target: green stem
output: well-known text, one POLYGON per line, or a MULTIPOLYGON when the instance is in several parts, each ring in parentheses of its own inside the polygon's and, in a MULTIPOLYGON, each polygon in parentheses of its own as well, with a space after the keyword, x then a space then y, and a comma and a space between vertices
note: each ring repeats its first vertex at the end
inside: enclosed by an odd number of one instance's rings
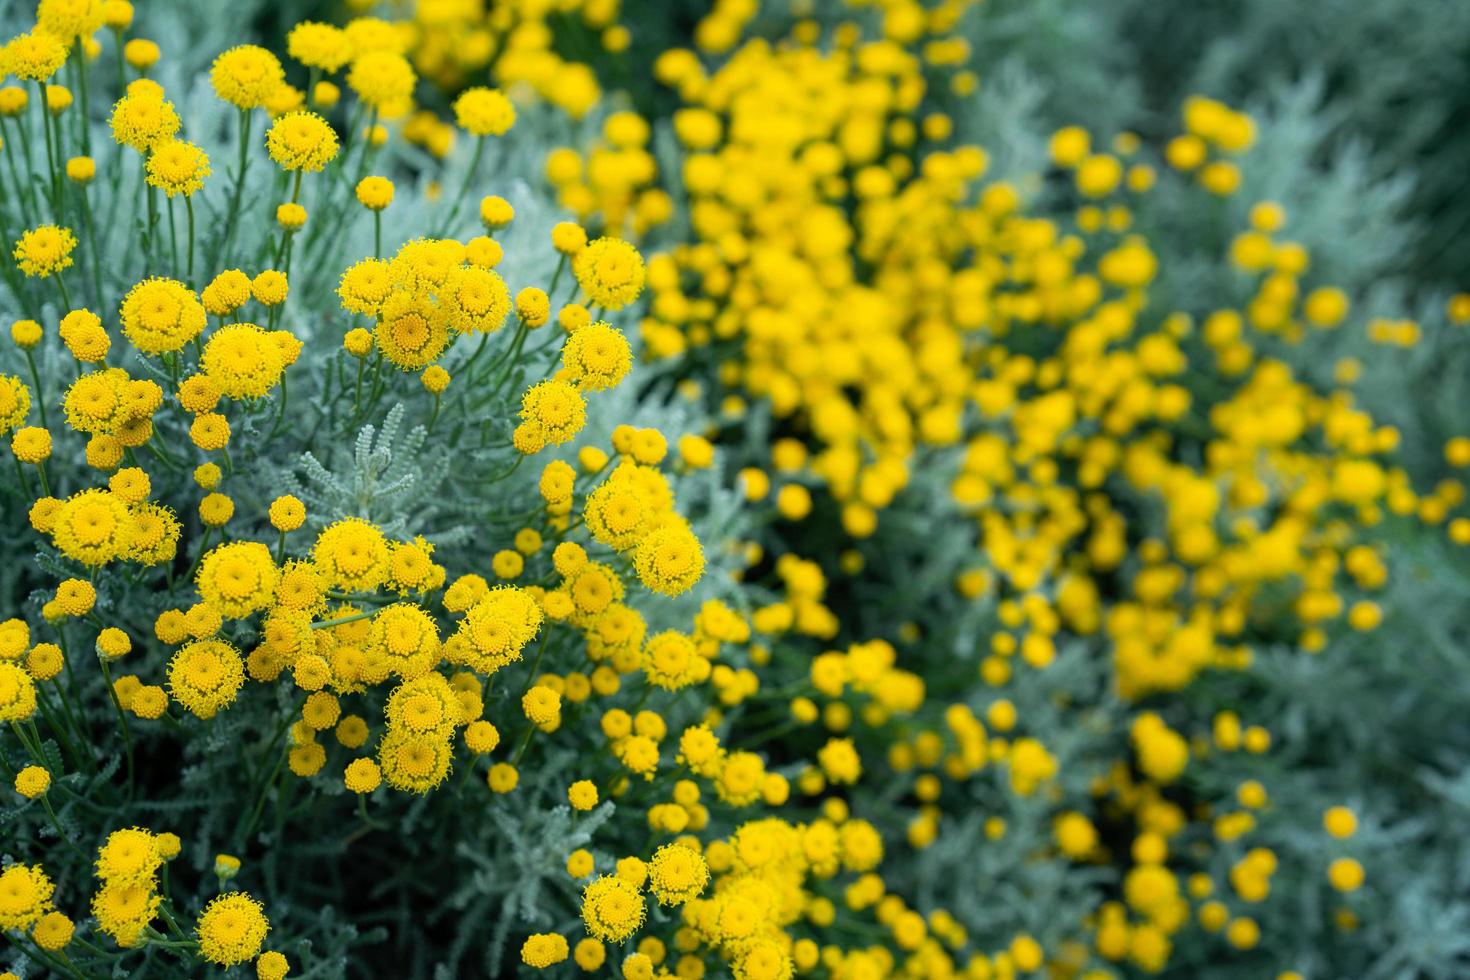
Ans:
POLYGON ((459 190, 450 203, 443 222, 439 229, 432 237, 440 238, 449 231, 478 170, 488 138, 484 135, 477 138, 475 150, 468 168, 464 174, 459 190))
POLYGON ((114 687, 107 658, 98 653, 98 660, 101 666, 103 677, 124 738, 126 753, 128 780, 128 797, 131 801, 135 784, 135 771, 133 747, 127 718, 114 687))
POLYGON ((191 196, 186 194, 184 199, 187 215, 187 266, 186 281, 192 288, 192 279, 194 268, 195 240, 195 217, 191 196))

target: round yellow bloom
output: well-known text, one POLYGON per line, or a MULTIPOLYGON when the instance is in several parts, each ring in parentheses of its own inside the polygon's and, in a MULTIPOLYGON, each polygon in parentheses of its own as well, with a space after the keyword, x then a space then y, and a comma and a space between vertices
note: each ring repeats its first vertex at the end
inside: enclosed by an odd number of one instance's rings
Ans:
POLYGON ((499 90, 482 87, 471 87, 463 92, 456 100, 453 106, 458 124, 467 132, 475 136, 502 135, 512 127, 516 118, 515 108, 509 99, 499 90))
POLYGON ((279 383, 286 367, 280 347, 266 331, 251 323, 227 324, 213 333, 205 343, 201 366, 205 374, 226 396, 237 399, 259 398, 265 395, 279 383))
POLYGON ((282 532, 288 532, 296 530, 301 527, 305 520, 306 512, 304 504, 296 497, 288 494, 276 498, 271 504, 268 511, 270 521, 273 527, 282 532))
POLYGON ((285 82, 283 69, 275 55, 266 49, 253 45, 240 45, 221 53, 213 63, 210 76, 211 84, 219 98, 243 110, 253 109, 263 106, 285 82))
POLYGON ((4 63, 8 71, 23 80, 44 82, 53 76, 65 62, 68 54, 68 48, 58 36, 44 29, 40 29, 16 36, 0 50, 0 63, 4 63))
POLYGON ((380 529, 365 520, 349 517, 330 525, 321 532, 313 546, 312 557, 329 587, 352 591, 370 591, 385 582, 389 572, 388 545, 380 529))
POLYGON ((598 793, 596 784, 589 780, 580 780, 572 784, 568 789, 568 801, 574 809, 584 811, 593 809, 598 804, 598 793))
POLYGON ((286 114, 275 120, 267 133, 267 149, 270 156, 284 169, 291 171, 319 172, 337 155, 338 141, 335 131, 325 119, 313 112, 303 110, 286 114))
POLYGON ((258 274, 251 282, 251 295, 259 302, 266 306, 275 306, 284 302, 288 295, 289 283, 284 273, 273 269, 267 269, 258 274))
POLYGON ((16 345, 24 349, 31 349, 42 340, 43 330, 38 322, 28 319, 20 319, 13 323, 11 329, 11 338, 16 345))
POLYGON ((142 153, 149 153, 154 147, 172 139, 181 127, 181 121, 173 105, 164 99, 160 91, 141 89, 127 93, 114 105, 109 122, 115 141, 120 145, 126 145, 142 153))
POLYGON ((145 353, 156 354, 177 351, 203 332, 207 321, 206 311, 198 296, 182 282, 164 278, 148 278, 132 287, 122 301, 119 314, 125 334, 133 344, 145 353))
POLYGON ((384 778, 392 788, 422 795, 440 785, 448 775, 451 765, 452 743, 434 735, 423 736, 391 729, 379 745, 379 759, 384 778))
POLYGON ((359 54, 348 72, 347 83, 364 103, 376 109, 381 117, 393 118, 406 112, 409 106, 416 81, 416 76, 411 65, 400 53, 388 50, 376 50, 359 54))
POLYGON ((525 287, 515 296, 515 308, 518 315, 529 327, 540 327, 548 321, 550 314, 550 304, 546 293, 537 287, 525 287))
POLYGON ((699 896, 709 881, 708 865, 703 855, 692 848, 681 844, 671 844, 660 847, 649 862, 649 881, 651 890, 662 905, 681 905, 699 896))
POLYGON ((686 526, 675 524, 658 529, 641 540, 634 555, 634 566, 641 582, 651 590, 667 595, 679 595, 691 588, 703 574, 704 566, 703 552, 697 537, 686 526))
POLYGON ((480 205, 480 217, 482 222, 488 229, 495 230, 509 225, 514 218, 514 210, 511 204, 502 197, 492 195, 482 198, 480 205))
POLYGON ((569 946, 564 936, 554 933, 547 934, 534 934, 527 938, 521 948, 521 958, 523 963, 534 968, 543 969, 565 961, 569 954, 569 946))
POLYGON ((511 301, 508 288, 501 277, 491 269, 472 266, 455 270, 447 277, 440 295, 450 328, 461 334, 477 334, 494 332, 502 326, 510 311, 511 301))
POLYGON ((54 952, 62 949, 70 943, 75 933, 75 925, 69 917, 59 911, 50 911, 43 915, 33 928, 32 935, 38 946, 46 950, 54 952))
MULTIPOLYGON (((15 376, 0 374, 0 434, 11 431, 27 418, 31 404, 31 396, 29 388, 15 376)), ((43 459, 50 453, 50 434, 43 429, 24 429, 23 432, 35 431, 44 435, 44 454, 39 458, 43 459)), ((39 436, 28 436, 25 442, 32 444, 31 453, 39 452, 42 444, 39 436)), ((23 459, 22 461, 32 462, 37 460, 23 459)), ((17 457, 22 458, 18 450, 17 457)))
POLYGON ((202 188, 206 177, 212 173, 208 157, 202 149, 192 143, 176 139, 169 139, 156 144, 149 155, 146 164, 147 181, 150 185, 162 189, 169 198, 179 194, 189 196, 202 188))
POLYGON ((51 781, 51 775, 47 769, 37 766, 31 765, 23 768, 17 773, 14 782, 14 789, 21 795, 29 799, 35 799, 45 794, 49 788, 51 781))
POLYGON ((582 394, 569 383, 553 379, 541 382, 529 388, 523 397, 520 415, 524 422, 535 427, 545 442, 558 445, 567 442, 579 433, 586 422, 586 406, 582 394))
POLYGON ((211 549, 203 558, 196 579, 199 594, 226 618, 241 619, 272 604, 280 581, 280 573, 267 546, 257 542, 230 542, 211 549))
POLYGON ((163 861, 155 836, 148 830, 135 827, 113 831, 99 850, 95 868, 97 876, 105 881, 148 881, 163 861))
POLYGON ((359 795, 373 792, 381 784, 382 778, 381 770, 377 762, 370 758, 358 758, 349 763, 344 773, 344 784, 348 790, 359 795))
POLYGON ((125 501, 106 490, 90 489, 79 493, 65 501, 56 513, 52 536, 57 547, 68 557, 92 567, 99 566, 125 554, 130 546, 136 530, 133 518, 125 501))
POLYGON ((142 38, 134 38, 129 40, 124 44, 123 51, 124 58, 129 65, 140 71, 144 71, 150 68, 160 60, 161 50, 156 42, 142 38))
POLYGON ((28 929, 50 910, 54 886, 40 866, 13 864, 0 873, 0 929, 28 929))
POLYGON ((367 176, 358 182, 355 191, 357 199, 362 205, 370 210, 379 211, 383 210, 392 203, 395 191, 392 181, 384 177, 378 176, 367 176))
POLYGON ((576 383, 585 390, 594 391, 610 388, 618 384, 630 369, 632 360, 631 348, 622 332, 601 320, 581 327, 569 336, 563 346, 562 357, 565 378, 576 383))
POLYGON ((256 961, 257 980, 284 980, 290 970, 290 965, 285 955, 277 951, 272 950, 260 954, 256 961))
POLYGON ((310 21, 303 21, 296 24, 287 34, 287 51, 290 56, 309 68, 317 68, 329 74, 336 72, 350 61, 354 50, 352 42, 347 32, 333 25, 310 21))
POLYGON ((298 231, 307 223, 308 214, 305 208, 299 204, 288 202, 278 206, 276 210, 276 220, 281 227, 289 231, 298 231))
POLYGON ((620 943, 629 937, 642 925, 645 913, 644 901, 636 886, 620 877, 603 875, 592 882, 583 890, 582 919, 589 935, 605 942, 620 943))
POLYGON ((667 630, 650 637, 642 650, 642 666, 649 683, 666 690, 677 690, 708 677, 710 670, 709 662, 701 656, 694 642, 689 636, 673 630, 667 630))
POLYGON ((65 169, 68 179, 76 183, 85 184, 91 182, 96 176, 96 165, 93 157, 83 156, 70 157, 66 162, 65 169))
POLYGON ((574 257, 572 267, 577 281, 592 302, 610 310, 620 309, 634 301, 642 290, 645 278, 645 271, 642 257, 632 245, 622 240, 604 237, 592 241, 574 257))
POLYGON ((587 246, 588 238, 585 229, 580 225, 574 222, 558 222, 552 229, 550 234, 552 244, 555 250, 565 255, 574 256, 587 246))
POLYGON ((22 272, 27 276, 49 276, 72 266, 72 254, 78 242, 70 229, 53 225, 43 225, 37 228, 24 232, 15 245, 13 256, 22 272))
POLYGON ((239 652, 230 644, 217 640, 200 640, 188 644, 176 652, 170 662, 168 672, 170 695, 199 718, 208 719, 234 701, 244 681, 244 664, 239 652))
POLYGON ((201 913, 196 926, 200 956, 208 962, 227 967, 252 959, 258 955, 270 927, 259 902, 244 892, 229 892, 213 898, 201 913))

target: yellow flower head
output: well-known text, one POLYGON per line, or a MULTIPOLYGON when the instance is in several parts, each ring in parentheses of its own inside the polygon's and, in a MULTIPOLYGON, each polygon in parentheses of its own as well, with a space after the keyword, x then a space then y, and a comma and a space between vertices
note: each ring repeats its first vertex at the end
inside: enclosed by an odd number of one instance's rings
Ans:
POLYGON ((310 21, 302 21, 294 26, 287 34, 287 51, 290 56, 309 68, 317 68, 329 74, 336 72, 351 60, 354 48, 347 32, 333 25, 310 21))
POLYGON ((381 118, 394 118, 406 114, 411 104, 416 77, 411 65, 401 54, 390 50, 374 50, 359 54, 352 63, 346 82, 364 103, 377 110, 381 118))
POLYGON ((644 900, 637 887, 620 877, 603 875, 592 882, 583 890, 582 919, 589 935, 605 942, 620 943, 633 934, 642 925, 645 913, 644 900))
POLYGON ((141 352, 159 354, 180 350, 190 341, 202 334, 207 322, 206 310, 200 299, 188 286, 176 280, 150 277, 131 288, 122 301, 120 315, 125 335, 141 352))
POLYGON ((604 237, 592 241, 574 257, 572 267, 577 281, 593 303, 610 310, 620 309, 634 301, 642 291, 645 278, 643 258, 632 245, 622 240, 604 237))
POLYGON ((336 133, 327 121, 315 113, 303 110, 288 113, 275 120, 267 134, 267 149, 270 156, 284 169, 292 171, 319 172, 337 155, 338 141, 336 133))
POLYGON ((222 53, 214 60, 210 77, 212 86, 220 99, 243 110, 247 110, 263 106, 285 82, 283 69, 275 55, 266 49, 253 45, 239 45, 222 53))
POLYGON ((54 886, 40 866, 13 864, 0 873, 0 928, 26 930, 34 924, 50 909, 54 886))
POLYGON ((6 44, 0 58, 8 70, 22 80, 44 82, 53 76, 65 62, 68 54, 67 46, 60 37, 43 28, 19 35, 6 44))
POLYGON ((164 191, 169 198, 178 195, 190 196, 203 187, 204 181, 211 173, 208 157, 203 150, 193 143, 176 139, 168 139, 156 144, 147 158, 146 169, 148 184, 164 191))
POLYGON ((285 366, 280 347, 266 331, 251 322, 225 325, 213 333, 205 344, 201 365, 205 374, 228 397, 239 399, 258 398, 265 395, 280 382, 285 366))
POLYGON ((473 87, 464 91, 455 101, 454 108, 458 124, 467 132, 475 136, 504 135, 514 124, 516 117, 515 108, 509 99, 499 90, 482 87, 473 87))
POLYGON ((238 651, 228 643, 218 640, 200 640, 187 644, 175 653, 169 664, 168 676, 170 695, 199 718, 209 719, 234 701, 244 681, 244 663, 238 651))
POLYGON ((13 256, 22 272, 27 276, 49 276, 72 266, 72 254, 77 244, 75 236, 69 228, 52 225, 45 225, 24 232, 15 245, 13 256))
POLYGON ((260 903, 244 892, 229 892, 217 896, 209 902, 200 915, 196 927, 201 957, 214 964, 227 967, 252 959, 258 955, 270 927, 260 903))

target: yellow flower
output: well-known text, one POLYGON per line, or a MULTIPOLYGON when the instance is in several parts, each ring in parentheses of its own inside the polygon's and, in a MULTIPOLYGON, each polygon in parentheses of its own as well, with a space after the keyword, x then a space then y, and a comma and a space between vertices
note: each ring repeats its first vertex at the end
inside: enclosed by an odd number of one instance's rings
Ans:
POLYGON ((447 776, 451 767, 452 743, 440 737, 432 735, 424 736, 391 729, 379 745, 379 760, 384 778, 395 789, 422 795, 440 785, 447 776))
POLYGON ((27 276, 49 276, 72 266, 72 254, 78 242, 70 229, 52 225, 44 225, 24 232, 15 245, 13 256, 22 272, 27 276))
POLYGON ((666 690, 677 690, 709 677, 710 663, 701 656, 692 639, 686 635, 669 629, 649 638, 642 652, 642 666, 649 683, 666 690))
POLYGON ((100 566, 125 554, 131 546, 136 530, 135 523, 125 501, 108 491, 99 489, 89 489, 72 496, 57 511, 52 533, 55 544, 66 556, 91 567, 100 566))
POLYGON ((554 380, 542 381, 528 389, 523 397, 520 415, 525 423, 536 427, 544 442, 559 444, 567 442, 579 433, 586 422, 586 408, 584 399, 576 388, 567 382, 554 380))
MULTIPOLYGON (((0 435, 18 427, 28 416, 31 404, 31 394, 29 388, 16 376, 0 374, 0 435)), ((23 445, 28 446, 27 453, 34 458, 21 458, 21 452, 17 450, 17 457, 26 462, 36 462, 49 456, 51 442, 49 433, 44 429, 26 428, 17 433, 16 438, 23 445), (40 433, 21 439, 22 433, 40 433)))
POLYGON ((704 566, 703 551, 697 538, 685 525, 675 524, 660 528, 641 540, 634 555, 634 567, 643 584, 654 591, 667 595, 679 595, 691 588, 703 574, 704 566))
POLYGON ((124 298, 119 311, 125 335, 141 352, 159 354, 180 350, 190 341, 202 334, 207 322, 207 313, 198 296, 182 282, 164 278, 149 278, 133 286, 124 298))
POLYGON ((227 967, 253 959, 258 954, 270 927, 259 902, 244 892, 230 892, 214 897, 200 914, 196 927, 201 957, 214 964, 227 967))
POLYGON ((389 179, 379 176, 367 176, 358 182, 355 189, 357 199, 364 207, 374 211, 381 211, 390 205, 394 197, 395 189, 393 183, 389 179))
POLYGON ((287 35, 287 50, 289 55, 305 66, 320 69, 329 74, 334 73, 350 61, 353 54, 353 45, 346 31, 333 25, 310 21, 303 21, 294 25, 287 35))
POLYGON ((321 116, 309 111, 296 111, 284 115, 275 120, 267 133, 267 147, 269 155, 285 170, 292 171, 319 172, 337 155, 338 141, 335 131, 321 116))
POLYGON ((0 929, 28 929, 50 910, 54 884, 39 866, 19 864, 13 864, 0 873, 0 929))
POLYGON ((131 90, 115 103, 110 118, 110 126, 115 140, 118 144, 132 147, 142 153, 149 153, 154 147, 172 139, 182 124, 173 104, 163 98, 161 90, 155 91, 143 87, 135 92, 131 90))
POLYGON ((225 325, 213 333, 205 344, 201 365, 204 372, 226 396, 237 399, 264 397, 280 380, 286 366, 280 348, 264 330, 250 322, 225 325))
POLYGON ((54 952, 62 949, 70 943, 74 935, 75 925, 71 919, 61 912, 53 911, 45 913, 34 927, 32 935, 38 946, 46 950, 54 952))
POLYGON ((329 588, 337 588, 349 591, 370 591, 383 583, 389 575, 388 545, 380 529, 360 518, 349 517, 330 525, 318 536, 312 551, 313 560, 322 573, 329 588))
POLYGON ((239 652, 229 644, 219 640, 201 640, 187 644, 175 653, 169 664, 168 677, 171 696, 197 716, 206 720, 234 701, 244 681, 244 664, 239 652))
POLYGON ((155 836, 148 830, 136 827, 113 831, 99 849, 95 868, 97 876, 107 882, 120 881, 149 882, 163 861, 155 836))
POLYGON ((681 905, 698 897, 708 883, 709 871, 705 858, 696 850, 682 844, 671 844, 660 847, 654 854, 649 864, 649 880, 651 889, 661 905, 681 905))
POLYGON ((22 80, 44 82, 53 76, 67 60, 68 48, 58 36, 44 29, 16 36, 4 46, 1 59, 9 71, 22 80))
POLYGON ((253 109, 263 106, 285 82, 283 69, 275 55, 264 48, 253 45, 240 45, 221 53, 213 63, 210 76, 211 84, 219 98, 243 110, 253 109))
POLYGON ((93 897, 90 908, 101 930, 112 937, 121 947, 130 948, 138 944, 144 930, 152 921, 161 903, 161 897, 152 890, 151 883, 131 880, 120 880, 105 883, 93 897))
POLYGON ((407 113, 417 78, 409 62, 398 52, 387 50, 375 50, 361 53, 353 61, 347 77, 347 83, 364 103, 372 107, 382 118, 394 118, 407 113))
POLYGON ((196 580, 200 595, 227 618, 240 619, 267 607, 274 601, 281 575, 266 545, 256 542, 232 542, 215 547, 206 553, 200 565, 196 580))
POLYGON ((470 134, 481 137, 489 135, 503 136, 514 124, 516 117, 515 107, 506 96, 498 90, 481 87, 471 87, 463 92, 455 101, 454 108, 458 124, 470 134))
POLYGON ((17 773, 14 782, 14 789, 22 796, 32 800, 46 794, 51 782, 51 776, 48 770, 39 766, 30 765, 23 768, 17 773))
POLYGON ((564 936, 554 933, 547 934, 534 934, 527 938, 521 948, 521 958, 523 963, 537 969, 543 969, 565 961, 569 954, 569 946, 564 936))
POLYGON ((595 391, 613 387, 621 381, 631 367, 632 355, 630 347, 622 332, 601 320, 581 327, 571 334, 564 343, 562 356, 565 378, 576 383, 584 390, 595 391))
POLYGON ((577 281, 592 302, 610 310, 620 309, 634 301, 643 289, 645 273, 642 257, 632 245, 622 240, 604 237, 592 241, 574 257, 572 267, 577 281))
POLYGON ((377 762, 370 758, 358 758, 349 763, 344 772, 344 784, 349 791, 360 795, 373 792, 382 782, 382 774, 377 762))
POLYGON ((201 148, 192 143, 176 139, 169 139, 154 145, 146 161, 147 182, 152 186, 162 189, 169 198, 179 194, 190 196, 203 187, 204 181, 211 173, 208 157, 201 148))
POLYGON ((637 888, 623 878, 603 875, 592 882, 584 889, 582 903, 582 919, 589 935, 605 942, 620 943, 633 934, 642 925, 645 913, 644 901, 637 888))
POLYGON ((33 678, 21 667, 12 661, 0 661, 0 721, 24 721, 32 717, 37 707, 37 696, 33 678))

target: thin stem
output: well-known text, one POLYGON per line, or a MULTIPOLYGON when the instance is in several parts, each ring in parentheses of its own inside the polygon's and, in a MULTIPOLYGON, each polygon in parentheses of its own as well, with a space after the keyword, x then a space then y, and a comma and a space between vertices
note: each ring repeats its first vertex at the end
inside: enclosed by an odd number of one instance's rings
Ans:
POLYGON ((40 376, 33 353, 29 347, 24 350, 36 394, 36 402, 43 427, 49 427, 47 419, 46 404, 40 376))
POLYGON ((194 268, 195 238, 195 217, 191 195, 185 195, 185 204, 187 215, 187 267, 186 280, 192 287, 192 280, 194 268))
POLYGON ((110 699, 114 707, 124 738, 125 743, 128 778, 128 795, 130 800, 134 790, 134 780, 135 772, 133 747, 127 718, 114 687, 107 658, 98 653, 98 658, 110 699))
POLYGON ((479 167, 488 138, 484 135, 477 138, 475 150, 468 168, 464 174, 460 187, 455 197, 451 200, 443 222, 439 230, 433 237, 442 237, 452 227, 455 216, 460 208, 479 167))

